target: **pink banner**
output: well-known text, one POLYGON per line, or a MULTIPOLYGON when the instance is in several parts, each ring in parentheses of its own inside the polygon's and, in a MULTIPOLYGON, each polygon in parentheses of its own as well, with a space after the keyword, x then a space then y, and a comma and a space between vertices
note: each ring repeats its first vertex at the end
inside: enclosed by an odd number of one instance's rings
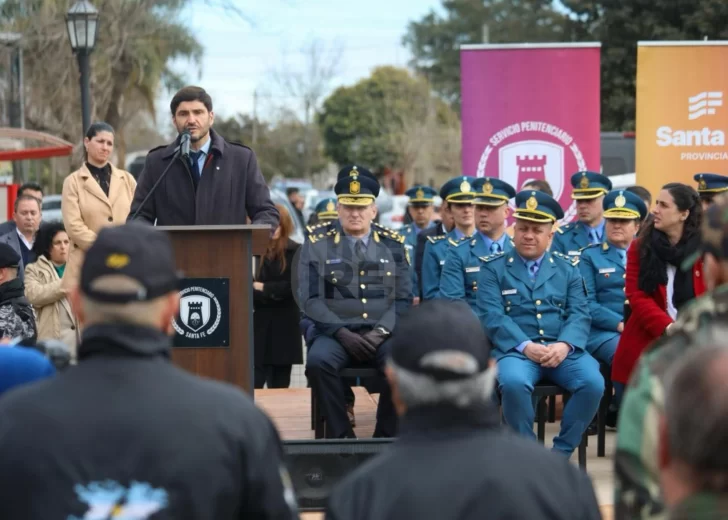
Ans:
POLYGON ((545 179, 552 187, 554 196, 565 210, 564 223, 573 220, 577 213, 571 194, 570 176, 580 170, 600 171, 600 43, 581 44, 534 44, 463 46, 461 51, 462 143, 463 172, 467 175, 499 178, 520 190, 524 183, 533 179, 545 179))

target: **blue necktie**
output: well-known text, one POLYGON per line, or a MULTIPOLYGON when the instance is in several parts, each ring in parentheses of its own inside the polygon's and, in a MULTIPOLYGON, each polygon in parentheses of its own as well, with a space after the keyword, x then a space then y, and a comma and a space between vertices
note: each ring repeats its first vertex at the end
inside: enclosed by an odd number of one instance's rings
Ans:
POLYGON ((538 272, 538 266, 537 262, 532 260, 533 261, 528 261, 526 265, 528 270, 529 276, 530 280, 534 282, 538 272))
POLYGON ((490 250, 492 254, 495 254, 500 253, 501 250, 500 246, 497 242, 493 242, 490 247, 490 250))
POLYGON ((190 152, 190 161, 191 171, 193 180, 196 187, 201 176, 199 165, 199 159, 204 152, 200 151, 190 152))
POLYGON ((600 242, 600 239, 598 233, 596 229, 592 229, 590 232, 590 236, 591 242, 592 244, 596 244, 600 242))
POLYGON ((620 256, 622 263, 623 267, 627 268, 626 267, 627 260, 626 257, 626 252, 627 251, 619 249, 618 252, 620 256))

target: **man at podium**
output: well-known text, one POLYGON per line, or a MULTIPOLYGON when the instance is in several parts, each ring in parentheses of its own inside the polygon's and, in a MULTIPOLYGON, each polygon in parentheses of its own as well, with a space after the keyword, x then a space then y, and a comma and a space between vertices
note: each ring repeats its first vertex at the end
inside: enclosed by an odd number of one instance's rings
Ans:
POLYGON ((307 374, 313 388, 317 393, 327 425, 326 436, 330 438, 354 438, 355 434, 349 422, 340 371, 355 364, 371 364, 380 369, 382 391, 379 400, 374 437, 393 437, 396 433, 396 416, 383 372, 385 362, 388 357, 390 341, 398 316, 411 305, 411 286, 410 259, 403 245, 404 237, 371 221, 376 217, 375 201, 380 189, 379 183, 367 169, 349 165, 340 171, 335 188, 338 201, 338 219, 315 229, 302 248, 298 272, 300 301, 305 315, 315 323, 315 332, 307 357, 307 374))
POLYGON ((224 225, 246 224, 249 216, 252 224, 270 224, 272 233, 279 225, 279 214, 270 197, 270 192, 260 171, 254 151, 241 144, 227 141, 212 129, 214 118, 211 96, 201 87, 187 86, 176 93, 170 104, 173 122, 180 135, 173 143, 155 148, 149 152, 135 192, 128 220, 140 219, 161 226, 224 225))

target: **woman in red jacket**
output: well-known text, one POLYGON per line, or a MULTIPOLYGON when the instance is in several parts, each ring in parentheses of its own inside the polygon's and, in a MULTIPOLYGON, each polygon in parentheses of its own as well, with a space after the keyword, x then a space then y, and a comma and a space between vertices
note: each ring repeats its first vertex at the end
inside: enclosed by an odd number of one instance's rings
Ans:
POLYGON ((617 402, 642 352, 671 326, 683 305, 705 291, 701 260, 697 261, 689 271, 680 269, 683 261, 699 247, 702 216, 702 208, 698 193, 692 187, 679 183, 670 183, 662 187, 652 213, 654 218, 642 231, 638 240, 634 241, 628 251, 625 292, 631 308, 631 314, 624 327, 612 364, 612 379, 615 384, 615 395, 617 402))

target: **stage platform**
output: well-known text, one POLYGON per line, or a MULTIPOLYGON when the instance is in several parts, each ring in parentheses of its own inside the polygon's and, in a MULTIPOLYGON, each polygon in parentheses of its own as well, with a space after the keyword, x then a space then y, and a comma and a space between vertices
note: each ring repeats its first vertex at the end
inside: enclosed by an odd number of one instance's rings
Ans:
MULTIPOLYGON (((306 439, 314 439, 314 433, 311 429, 310 406, 310 388, 290 388, 289 389, 255 390, 255 402, 272 419, 283 440, 306 439)), ((596 457, 596 437, 591 437, 588 451, 587 470, 594 484, 598 500, 602 508, 602 513, 605 520, 612 520, 613 486, 613 455, 616 436, 614 432, 607 431, 606 448, 607 457, 602 458, 596 457)), ((357 425, 355 432, 359 438, 371 437, 374 430, 378 394, 371 395, 362 387, 353 387, 356 399, 355 410, 357 425)), ((551 446, 553 437, 558 433, 558 423, 547 423, 546 432, 547 446, 551 446)), ((310 513, 300 516, 306 520, 322 520, 324 515, 310 513)), ((571 460, 577 465, 577 457, 575 453, 571 460)))

